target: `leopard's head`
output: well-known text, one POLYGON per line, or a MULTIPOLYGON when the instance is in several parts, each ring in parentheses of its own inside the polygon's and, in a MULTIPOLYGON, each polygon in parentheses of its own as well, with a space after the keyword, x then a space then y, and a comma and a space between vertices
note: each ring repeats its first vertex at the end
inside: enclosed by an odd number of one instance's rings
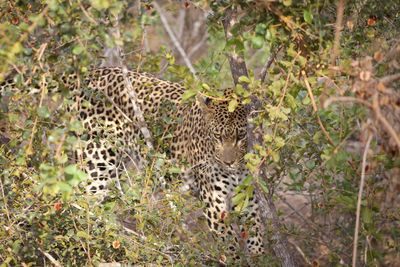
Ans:
POLYGON ((246 110, 244 106, 239 104, 232 113, 228 109, 229 101, 213 101, 209 98, 201 99, 199 100, 203 113, 206 127, 213 150, 215 150, 214 158, 220 163, 230 168, 238 168, 242 166, 244 161, 244 156, 247 152, 247 123, 246 110))

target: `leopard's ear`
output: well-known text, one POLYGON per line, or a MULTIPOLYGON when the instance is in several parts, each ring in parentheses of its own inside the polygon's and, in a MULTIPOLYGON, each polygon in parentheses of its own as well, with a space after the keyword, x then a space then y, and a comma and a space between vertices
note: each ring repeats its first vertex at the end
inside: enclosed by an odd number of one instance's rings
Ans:
POLYGON ((211 107, 212 99, 207 97, 199 96, 200 95, 196 96, 196 103, 197 101, 201 109, 206 116, 212 115, 214 113, 214 109, 211 107))

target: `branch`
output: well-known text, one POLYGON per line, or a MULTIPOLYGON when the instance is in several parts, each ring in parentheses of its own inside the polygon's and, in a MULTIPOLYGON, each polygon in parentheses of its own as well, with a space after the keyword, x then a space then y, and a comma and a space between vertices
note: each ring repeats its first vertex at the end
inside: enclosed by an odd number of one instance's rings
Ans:
POLYGON ((358 235, 360 219, 360 213, 362 197, 364 181, 365 180, 365 176, 366 160, 371 140, 372 140, 372 135, 369 135, 365 148, 363 155, 362 164, 361 176, 359 188, 358 198, 357 202, 356 219, 355 229, 354 234, 353 251, 352 266, 356 267, 357 253, 358 235))
MULTIPOLYGON (((134 111, 134 113, 137 118, 139 128, 143 135, 147 146, 149 150, 153 150, 152 140, 151 137, 150 132, 148 129, 147 124, 144 118, 143 113, 140 108, 137 104, 137 98, 131 82, 128 76, 128 70, 121 55, 124 55, 123 48, 124 47, 118 46, 119 53, 118 54, 119 65, 122 66, 122 72, 124 80, 124 83, 128 91, 134 111)), ((121 37, 118 18, 116 18, 116 26, 115 24, 116 35, 119 40, 121 37)))
POLYGON ((380 108, 378 103, 379 103, 378 95, 377 93, 373 96, 373 100, 372 107, 374 112, 377 119, 386 129, 388 133, 392 136, 396 143, 398 147, 398 148, 400 152, 400 140, 398 135, 396 132, 387 120, 381 113, 380 108))
POLYGON ((400 73, 396 73, 398 74, 395 74, 388 76, 385 77, 380 79, 379 82, 381 82, 386 85, 387 84, 388 84, 398 79, 400 79, 400 73))
POLYGON ((306 71, 302 70, 301 73, 303 77, 304 81, 306 85, 307 90, 312 103, 313 109, 317 117, 318 122, 323 133, 332 147, 336 147, 335 146, 332 140, 326 130, 322 123, 322 122, 319 116, 317 108, 312 91, 305 72, 306 71))
MULTIPOLYGON (((260 210, 264 211, 260 215, 260 216, 264 226, 270 225, 273 233, 271 239, 276 241, 273 248, 274 252, 281 262, 281 266, 287 267, 292 266, 297 266, 290 248, 286 237, 282 231, 283 228, 276 211, 271 195, 265 196, 258 183, 255 183, 255 195, 259 200, 260 210)), ((249 108, 247 118, 248 127, 247 131, 248 135, 248 148, 249 152, 254 152, 254 144, 262 144, 263 140, 261 135, 256 135, 254 132, 256 126, 248 120, 257 113, 251 111, 257 110, 261 105, 261 101, 254 95, 249 105, 249 108)), ((241 76, 248 76, 245 60, 243 56, 239 56, 234 49, 232 53, 228 55, 232 75, 235 85, 239 84, 237 79, 241 76)), ((237 8, 228 8, 222 21, 224 28, 227 43, 233 36, 230 31, 232 27, 237 21, 237 16, 233 16, 237 12, 237 8)), ((263 163, 255 174, 265 181, 267 180, 265 163, 263 163)), ((243 82, 242 86, 247 89, 247 84, 243 82)))
POLYGON ((44 251, 39 247, 38 246, 38 250, 41 251, 44 256, 49 259, 52 263, 53 264, 57 267, 61 267, 61 264, 48 253, 44 251))
POLYGON ((325 101, 323 105, 324 110, 325 109, 334 102, 355 102, 360 103, 370 108, 372 108, 372 106, 369 102, 358 98, 352 97, 331 97, 325 101))
POLYGON ((281 49, 284 46, 280 45, 279 45, 269 56, 267 60, 260 73, 260 79, 262 83, 265 81, 267 71, 271 65, 277 54, 281 49))
MULTIPOLYGON (((374 113, 376 118, 384 127, 394 140, 400 152, 400 139, 398 135, 391 125, 387 120, 382 114, 380 110, 379 103, 378 94, 375 94, 372 99, 372 104, 367 101, 360 99, 352 97, 332 97, 328 99, 327 99, 323 105, 324 108, 328 107, 331 103, 336 102, 355 102, 360 103, 371 109, 374 113)), ((395 75, 390 76, 391 77, 395 75)))
MULTIPOLYGON (((340 39, 340 35, 342 28, 343 16, 344 4, 344 0, 339 0, 337 4, 337 14, 335 30, 335 35, 334 44, 330 60, 330 69, 331 69, 329 77, 332 78, 335 73, 333 69, 334 66, 336 65, 335 62, 339 54, 340 39)), ((324 87, 322 92, 321 94, 320 101, 322 105, 324 104, 326 96, 326 87, 324 87)))
POLYGON ((202 38, 197 44, 192 47, 188 53, 188 58, 191 58, 193 54, 199 50, 204 44, 208 39, 208 34, 209 33, 205 32, 202 38))
MULTIPOLYGON (((339 0, 337 8, 337 15, 335 29, 335 36, 333 50, 331 55, 330 62, 331 67, 336 66, 335 61, 338 56, 339 52, 340 40, 340 33, 342 29, 343 14, 344 6, 344 0, 339 0)), ((334 74, 332 70, 331 74, 334 74)))
MULTIPOLYGON (((238 85, 238 80, 240 76, 248 76, 248 74, 244 56, 240 56, 236 53, 236 49, 233 50, 233 51, 228 57, 231 69, 231 71, 235 86, 237 83, 238 85)), ((231 34, 230 30, 233 25, 237 23, 237 16, 231 16, 238 11, 237 10, 237 9, 228 8, 226 11, 225 16, 222 20, 222 25, 223 23, 225 34, 227 44, 227 42, 233 38, 232 32, 231 34)), ((242 86, 247 89, 247 83, 241 83, 242 86)))
POLYGON ((197 79, 196 72, 196 71, 192 65, 186 53, 170 27, 164 15, 164 10, 160 7, 156 1, 155 1, 153 2, 152 2, 155 8, 159 13, 161 21, 162 21, 163 25, 170 37, 175 46, 182 57, 186 65, 192 73, 196 80, 197 79))

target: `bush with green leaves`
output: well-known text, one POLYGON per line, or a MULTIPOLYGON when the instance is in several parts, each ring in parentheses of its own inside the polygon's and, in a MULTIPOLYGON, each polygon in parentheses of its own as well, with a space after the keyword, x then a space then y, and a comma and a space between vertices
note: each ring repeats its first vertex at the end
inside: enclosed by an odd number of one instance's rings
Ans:
MULTIPOLYGON (((282 219, 291 212, 297 215, 297 220, 285 221, 284 232, 301 253, 299 261, 315 265, 332 265, 351 264, 357 209, 360 213, 356 261, 364 265, 389 265, 399 260, 399 232, 398 179, 400 175, 399 148, 391 129, 398 135, 400 126, 397 111, 400 102, 398 76, 400 67, 399 4, 386 1, 346 1, 343 7, 343 21, 338 20, 341 7, 332 1, 192 1, 190 7, 208 11, 208 50, 193 64, 197 71, 197 79, 186 67, 176 64, 173 52, 163 47, 153 52, 143 52, 143 46, 146 30, 152 27, 168 43, 169 36, 161 30, 162 26, 151 1, 127 1, 105 0, 87 1, 43 0, 39 1, 7 1, 0 3, 0 82, 11 79, 16 86, 4 90, 1 95, 0 122, 1 137, 0 154, 1 195, 0 208, 0 258, 5 266, 58 264, 70 266, 93 265, 104 262, 136 263, 140 265, 156 264, 164 266, 215 265, 226 252, 223 244, 215 244, 206 230, 189 231, 184 227, 185 217, 193 210, 202 208, 200 203, 178 192, 179 182, 173 179, 179 171, 169 163, 167 141, 171 134, 164 132, 164 125, 170 118, 162 118, 149 124, 155 147, 161 149, 149 153, 149 162, 156 162, 162 169, 154 169, 151 163, 140 176, 131 171, 111 186, 112 190, 102 203, 85 194, 83 188, 87 177, 73 157, 75 150, 84 144, 83 127, 69 107, 75 103, 69 97, 69 90, 59 83, 62 73, 76 72, 82 77, 102 62, 105 48, 123 47, 124 61, 129 68, 144 70, 170 80, 181 82, 188 88, 183 98, 190 102, 196 94, 220 96, 216 88, 235 87, 230 110, 256 96, 262 102, 252 120, 263 140, 246 157, 248 170, 255 171, 265 162, 268 167, 268 179, 250 178, 241 187, 251 196, 253 183, 258 183, 278 202, 286 195, 306 196, 310 213, 306 215, 296 208, 278 211, 282 219), (250 77, 240 77, 241 85, 234 86, 227 56, 234 51, 245 57, 250 77), (226 9, 238 7, 237 22, 232 29, 233 38, 226 42, 222 22, 226 9), (361 169, 364 148, 369 136, 373 136, 365 169, 361 169), (365 172, 365 188, 358 208, 360 177, 365 172), (158 176, 172 176, 167 188, 160 187, 158 176), (120 223, 129 217, 135 231, 127 232, 120 223), (271 57, 272 63, 264 73, 262 68, 271 57), (335 40, 335 29, 338 25, 340 38, 335 40)), ((179 12, 184 2, 163 3, 168 12, 179 12)), ((279 260, 268 250, 261 260, 266 264, 278 264, 279 260)), ((240 193, 233 200, 242 205, 247 197, 240 193)), ((266 225, 267 238, 272 236, 266 225)), ((269 246, 274 247, 274 240, 269 240, 269 246)))

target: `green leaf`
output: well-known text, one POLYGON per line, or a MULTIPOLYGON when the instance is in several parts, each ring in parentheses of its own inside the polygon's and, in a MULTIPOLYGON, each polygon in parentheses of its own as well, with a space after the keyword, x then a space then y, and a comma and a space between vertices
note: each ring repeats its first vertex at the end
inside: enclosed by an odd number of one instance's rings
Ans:
POLYGON ((60 191, 65 192, 71 193, 72 192, 72 188, 69 184, 62 182, 58 182, 57 185, 59 187, 60 191))
POLYGON ((19 119, 19 118, 17 114, 13 113, 10 113, 8 114, 10 123, 12 123, 20 120, 19 119))
POLYGON ((110 202, 107 202, 105 205, 105 210, 110 211, 112 211, 114 208, 116 204, 116 202, 114 201, 110 202))
POLYGON ((273 138, 271 134, 266 134, 262 137, 264 138, 264 142, 266 143, 271 142, 273 138))
POLYGON ((15 44, 11 47, 9 57, 10 57, 14 54, 16 54, 22 51, 22 47, 21 43, 17 42, 15 43, 13 43, 15 44))
POLYGON ((302 101, 303 104, 306 105, 310 104, 311 102, 310 97, 309 99, 308 94, 302 101))
POLYGON ((243 82, 250 83, 251 82, 249 78, 246 76, 240 76, 238 80, 238 82, 241 82, 239 83, 243 82))
POLYGON ((43 107, 39 107, 37 110, 37 115, 44 118, 49 118, 50 116, 50 112, 47 106, 41 106, 43 107))
POLYGON ((203 83, 202 85, 202 89, 203 88, 208 91, 210 91, 210 87, 205 83, 203 83))
POLYGON ((306 58, 302 56, 298 56, 297 61, 299 62, 300 66, 304 68, 306 66, 307 60, 306 58))
POLYGON ((319 139, 322 133, 322 131, 318 131, 314 134, 313 138, 313 142, 318 145, 320 144, 319 139))
POLYGON ((74 175, 77 174, 78 169, 77 168, 75 165, 71 164, 72 165, 68 165, 64 170, 65 173, 70 175, 74 175))
POLYGON ((275 143, 278 148, 280 148, 284 146, 285 144, 285 142, 283 138, 281 137, 276 137, 275 139, 275 143))
POLYGON ((371 224, 373 222, 373 218, 371 217, 373 217, 372 210, 370 208, 366 207, 364 207, 361 212, 362 221, 366 224, 371 224))
POLYGON ((87 233, 83 231, 79 231, 76 233, 77 237, 88 239, 89 239, 89 237, 87 233))
POLYGON ((166 69, 167 72, 170 72, 175 74, 179 73, 179 70, 174 66, 168 66, 166 69))
POLYGON ((259 23, 258 25, 257 23, 256 30, 255 28, 256 33, 260 34, 264 34, 267 27, 267 25, 263 23, 259 23))
POLYGON ((247 175, 245 179, 243 180, 242 185, 247 186, 252 182, 253 178, 254 177, 250 174, 251 175, 247 175))
POLYGON ((110 2, 107 0, 92 0, 91 3, 96 9, 105 9, 110 7, 110 2))
POLYGON ((283 3, 285 6, 291 6, 292 4, 292 0, 284 0, 283 3))
POLYGON ((82 53, 84 49, 83 48, 81 45, 77 45, 76 47, 75 45, 72 51, 73 54, 78 55, 82 53))
POLYGON ((86 180, 88 178, 88 174, 85 172, 79 169, 78 170, 76 174, 80 181, 86 180))
POLYGON ((247 194, 245 199, 243 200, 245 201, 242 201, 235 207, 235 211, 239 212, 246 208, 248 206, 249 202, 249 195, 247 194))
POLYGON ((173 174, 179 174, 181 173, 181 169, 177 167, 172 167, 168 169, 168 173, 173 174))
POLYGON ((304 11, 304 19, 308 24, 312 24, 313 16, 310 11, 304 11))
POLYGON ((266 185, 266 182, 262 180, 261 180, 259 177, 258 182, 260 186, 264 192, 265 193, 267 194, 269 191, 266 185))
POLYGON ((274 162, 278 162, 280 158, 279 153, 275 151, 273 151, 272 153, 271 151, 271 155, 272 157, 274 162))
POLYGON ((232 200, 233 205, 238 205, 246 196, 246 194, 242 192, 242 193, 237 194, 232 200))
POLYGON ((197 90, 193 89, 189 90, 188 90, 184 92, 182 96, 182 100, 185 101, 194 96, 197 94, 197 90))
POLYGON ((230 112, 234 112, 235 109, 238 105, 238 101, 235 99, 234 99, 230 101, 228 107, 228 111, 230 112))
POLYGON ((251 40, 252 42, 253 48, 256 49, 261 49, 263 46, 264 42, 264 38, 262 36, 256 35, 258 36, 253 36, 251 40))

